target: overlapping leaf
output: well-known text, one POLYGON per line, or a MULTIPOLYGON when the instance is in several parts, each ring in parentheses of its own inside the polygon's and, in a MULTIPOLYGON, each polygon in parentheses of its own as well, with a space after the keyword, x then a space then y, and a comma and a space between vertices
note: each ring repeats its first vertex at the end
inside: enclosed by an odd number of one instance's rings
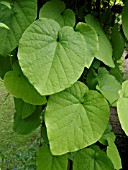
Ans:
POLYGON ((45 120, 47 131, 50 147, 52 154, 56 155, 60 155, 65 153, 70 152, 76 151, 92 144, 96 142, 102 135, 107 125, 109 117, 109 107, 107 102, 103 96, 99 93, 95 91, 89 91, 87 87, 87 86, 80 82, 76 82, 71 88, 65 90, 65 91, 52 95, 49 99, 45 115, 45 120))
POLYGON ((21 99, 14 98, 15 106, 16 113, 23 119, 24 119, 28 117, 35 111, 36 107, 35 105, 32 105, 28 103, 26 103, 21 99))
POLYGON ((112 57, 112 48, 108 38, 107 37, 102 28, 100 24, 93 16, 89 15, 88 14, 85 18, 86 22, 90 25, 96 30, 99 40, 99 50, 95 57, 101 61, 105 64, 109 66, 110 67, 114 67, 114 63, 112 57))
POLYGON ((76 31, 80 32, 84 39, 85 44, 84 44, 87 49, 86 53, 87 54, 85 55, 89 57, 86 57, 86 67, 87 65, 88 69, 91 65, 93 60, 99 49, 98 37, 94 29, 90 26, 84 23, 78 23, 76 26, 75 31, 76 31))
POLYGON ((37 106, 36 109, 33 114, 32 114, 28 117, 24 119, 22 119, 22 117, 17 113, 14 114, 14 121, 13 130, 18 133, 21 134, 27 134, 34 130, 39 126, 41 122, 40 117, 40 113, 41 115, 42 110, 41 106, 37 106))
POLYGON ((37 154, 37 161, 36 159, 37 170, 67 170, 68 162, 68 160, 67 155, 57 156, 52 155, 48 147, 49 146, 42 146, 37 154))
POLYGON ((119 119, 123 130, 125 131, 126 135, 128 135, 128 80, 126 81, 122 84, 122 90, 119 91, 119 95, 120 97, 118 101, 117 102, 117 110, 119 119))
POLYGON ((127 39, 128 39, 128 0, 126 0, 125 5, 122 12, 122 25, 123 31, 127 39))
POLYGON ((85 45, 85 41, 82 36, 79 32, 75 32, 72 27, 68 27, 68 26, 61 28, 57 22, 53 20, 44 18, 46 19, 40 19, 34 22, 24 33, 21 39, 19 47, 18 55, 19 63, 24 74, 41 95, 49 95, 63 90, 69 87, 78 80, 81 75, 83 71, 85 66, 89 68, 89 64, 86 62, 88 57, 89 50, 85 45))
POLYGON ((7 72, 13 69, 12 68, 10 61, 10 57, 9 56, 5 57, 0 56, 0 77, 3 79, 4 76, 6 72, 7 72))
POLYGON ((110 159, 106 156, 105 152, 101 151, 99 147, 95 146, 94 146, 90 148, 86 148, 77 152, 76 152, 73 163, 73 170, 114 170, 113 164, 112 163, 110 159))
POLYGON ((52 0, 47 2, 43 5, 43 6, 40 11, 40 17, 52 19, 59 23, 61 27, 65 26, 69 26, 74 27, 75 23, 75 16, 74 12, 70 9, 66 9, 65 11, 65 7, 66 7, 64 2, 60 0, 52 0))
POLYGON ((12 95, 17 98, 20 98, 25 102, 36 105, 41 105, 46 103, 46 99, 45 97, 40 95, 29 82, 25 76, 23 74, 17 62, 13 65, 13 71, 9 71, 5 76, 4 78, 4 82, 5 86, 12 95))
POLYGON ((12 1, 11 5, 7 7, 8 2, 7 1, 5 6, 5 3, 0 5, 0 22, 4 23, 10 29, 0 28, 0 43, 1 41, 0 50, 0 55, 5 56, 13 50, 15 49, 18 44, 21 37, 26 28, 36 19, 37 11, 37 0, 33 0, 29 1, 30 0, 24 0, 20 1, 18 0, 14 0, 16 1, 12 1), (11 6, 11 10, 10 8, 11 6))
POLYGON ((99 76, 97 77, 98 81, 97 89, 100 91, 109 102, 111 104, 115 103, 118 100, 119 96, 118 92, 121 88, 121 84, 118 82, 114 76, 110 75, 108 71, 104 68, 99 68, 99 76))
POLYGON ((115 169, 120 170, 118 169, 122 169, 122 165, 120 156, 117 148, 113 140, 114 139, 108 138, 107 154, 107 155, 111 160, 113 164, 115 169))
POLYGON ((123 53, 124 49, 125 41, 121 33, 118 29, 118 25, 115 25, 112 30, 112 40, 113 52, 113 56, 114 56, 116 60, 120 59, 123 53))

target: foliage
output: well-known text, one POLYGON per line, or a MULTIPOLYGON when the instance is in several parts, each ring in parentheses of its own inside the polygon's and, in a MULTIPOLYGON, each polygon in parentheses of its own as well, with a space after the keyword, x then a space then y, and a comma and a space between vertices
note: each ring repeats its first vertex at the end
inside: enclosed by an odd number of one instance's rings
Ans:
POLYGON ((52 0, 48 1, 26 0, 8 0, 4 1, 0 0, 0 38, 1 42, 0 51, 0 69, 0 75, 4 82, 6 88, 15 98, 14 130, 20 134, 25 134, 29 133, 40 126, 40 134, 42 139, 40 143, 40 148, 37 152, 36 161, 36 165, 38 170, 46 169, 50 170, 59 169, 57 170, 78 169, 111 169, 120 169, 122 165, 116 145, 114 144, 115 138, 114 134, 108 128, 109 114, 111 106, 117 106, 119 117, 122 127, 126 133, 128 133, 127 120, 127 97, 127 84, 121 72, 118 60, 120 60, 128 37, 127 20, 128 0, 118 1, 102 1, 98 0, 94 1, 87 0, 85 1, 75 0, 71 1, 67 0, 52 0), (98 141, 105 145, 105 151, 96 145, 98 141), (115 157, 119 161, 116 163, 115 157))

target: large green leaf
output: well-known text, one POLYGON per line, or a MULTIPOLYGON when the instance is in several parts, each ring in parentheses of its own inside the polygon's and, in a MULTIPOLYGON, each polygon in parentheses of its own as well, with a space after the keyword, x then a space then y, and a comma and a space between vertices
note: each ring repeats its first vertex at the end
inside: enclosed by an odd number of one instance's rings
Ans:
POLYGON ((113 164, 112 163, 110 159, 106 156, 105 152, 101 151, 99 147, 93 146, 95 147, 90 148, 86 148, 82 150, 76 152, 73 163, 73 170, 114 170, 113 164))
POLYGON ((17 98, 21 98, 24 102, 29 103, 35 105, 41 105, 46 103, 46 99, 45 97, 40 95, 29 82, 25 76, 23 74, 20 68, 18 63, 16 62, 13 66, 13 71, 11 71, 7 72, 4 78, 4 82, 5 86, 10 93, 15 97, 17 98))
POLYGON ((23 72, 30 82, 37 90, 41 95, 47 95, 55 93, 63 90, 69 87, 78 80, 81 75, 86 65, 86 67, 90 66, 86 62, 86 57, 89 57, 86 55, 87 47, 83 45, 85 44, 84 40, 80 33, 74 31, 72 27, 68 27, 68 26, 61 28, 57 22, 53 20, 44 18, 46 19, 40 19, 34 22, 24 33, 20 41, 18 53, 19 63, 23 72))
POLYGON ((112 32, 112 36, 111 34, 112 40, 113 52, 113 56, 114 56, 116 60, 120 59, 123 53, 124 49, 125 42, 121 32, 118 30, 118 24, 117 24, 113 27, 112 32))
POLYGON ((26 103, 21 99, 14 98, 15 106, 16 113, 23 119, 27 118, 29 116, 35 111, 36 107, 35 105, 32 105, 28 103, 26 103))
POLYGON ((41 122, 40 117, 41 111, 42 113, 42 108, 41 106, 37 106, 37 107, 33 114, 32 114, 28 117, 26 119, 22 119, 22 117, 17 113, 14 114, 14 121, 13 130, 18 133, 21 134, 27 134, 34 130, 39 126, 41 122))
POLYGON ((117 170, 122 169, 122 165, 120 156, 116 146, 113 140, 114 139, 108 138, 107 154, 107 155, 111 160, 113 164, 115 169, 117 170))
POLYGON ((36 160, 37 170, 67 170, 68 162, 68 160, 67 155, 57 156, 52 155, 48 147, 49 146, 42 146, 38 152, 37 155, 36 160))
POLYGON ((88 68, 90 67, 94 58, 97 53, 99 48, 98 37, 94 29, 90 26, 84 23, 78 23, 76 26, 75 31, 76 31, 80 32, 84 39, 85 44, 84 44, 87 49, 86 53, 87 57, 86 58, 86 62, 88 66, 88 68))
POLYGON ((60 155, 65 153, 70 152, 76 151, 92 144, 99 140, 103 133, 107 125, 109 117, 109 107, 107 102, 103 96, 99 93, 95 91, 91 90, 89 91, 87 87, 87 86, 80 82, 77 82, 72 86, 64 91, 53 95, 49 98, 48 103, 45 114, 45 120, 50 147, 52 154, 56 155, 60 155))
POLYGON ((93 16, 89 15, 88 14, 85 18, 86 22, 90 25, 96 30, 99 40, 99 50, 95 57, 101 61, 105 64, 109 66, 110 67, 114 67, 114 63, 112 57, 112 48, 108 38, 107 37, 102 28, 100 24, 93 16))
POLYGON ((74 27, 75 23, 75 16, 74 12, 70 9, 66 9, 65 11, 65 7, 66 7, 64 2, 60 0, 52 0, 47 2, 43 5, 43 6, 40 11, 40 17, 52 19, 59 23, 61 27, 65 26, 69 26, 74 27))
POLYGON ((100 91, 109 102, 111 105, 117 101, 119 97, 118 91, 121 89, 121 85, 116 79, 114 76, 110 75, 108 71, 104 68, 99 68, 99 73, 98 71, 99 76, 97 77, 98 81, 97 89, 100 91))
POLYGON ((126 81, 122 84, 122 90, 119 91, 119 95, 120 97, 118 101, 117 102, 117 110, 119 119, 123 130, 125 131, 126 135, 128 135, 128 80, 126 81))
POLYGON ((13 50, 15 49, 18 44, 21 37, 26 28, 36 19, 37 11, 37 0, 25 0, 19 1, 21 0, 14 0, 16 1, 12 1, 11 6, 12 7, 11 9, 6 6, 3 4, 0 5, 0 21, 9 27, 9 29, 1 28, 0 29, 0 43, 1 41, 0 50, 0 55, 5 56, 13 50))
POLYGON ((122 12, 122 23, 123 31, 127 39, 128 39, 128 0, 126 0, 126 2, 122 12))

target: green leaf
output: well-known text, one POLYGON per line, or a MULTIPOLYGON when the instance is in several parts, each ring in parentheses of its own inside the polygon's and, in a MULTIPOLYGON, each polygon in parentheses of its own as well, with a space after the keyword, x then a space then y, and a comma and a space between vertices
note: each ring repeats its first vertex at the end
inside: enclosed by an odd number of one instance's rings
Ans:
POLYGON ((63 90, 69 87, 78 80, 82 73, 86 65, 89 66, 86 62, 86 53, 87 49, 84 45, 84 40, 80 33, 74 31, 72 27, 68 27, 68 26, 61 28, 57 22, 53 20, 44 18, 46 19, 40 19, 34 22, 24 33, 20 41, 18 53, 19 63, 24 74, 35 88, 41 95, 49 95, 63 90))
POLYGON ((128 0, 126 0, 126 2, 122 12, 122 25, 123 31, 127 39, 128 39, 128 0))
POLYGON ((104 68, 99 68, 98 74, 99 76, 97 77, 98 81, 98 84, 96 88, 100 91, 109 102, 111 105, 117 101, 119 97, 118 91, 121 89, 121 85, 116 79, 114 76, 110 75, 108 71, 104 68))
POLYGON ((115 169, 117 170, 122 169, 122 165, 120 156, 116 146, 113 140, 114 139, 108 138, 107 154, 107 155, 110 159, 112 162, 114 166, 114 170, 115 169))
POLYGON ((124 49, 125 42, 121 33, 118 29, 118 24, 117 24, 113 27, 112 32, 112 36, 111 34, 112 40, 113 52, 113 56, 114 56, 116 60, 120 59, 123 53, 124 49))
POLYGON ((109 107, 107 102, 103 96, 99 93, 95 91, 91 90, 89 91, 87 87, 87 86, 80 82, 77 82, 72 86, 64 91, 53 95, 49 98, 45 114, 45 122, 51 151, 53 155, 60 155, 69 152, 73 152, 83 148, 92 144, 99 140, 103 133, 108 123, 109 115, 109 107))
POLYGON ((23 33, 28 26, 36 19, 37 13, 37 0, 33 0, 29 1, 30 0, 25 0, 19 1, 21 0, 14 0, 16 1, 12 1, 12 6, 11 10, 4 5, 2 3, 0 6, 0 12, 1 10, 0 17, 0 21, 6 25, 10 28, 9 30, 4 28, 0 28, 0 43, 1 41, 0 50, 0 55, 5 56, 9 53, 16 48, 23 33))
POLYGON ((120 68, 120 64, 116 63, 115 64, 115 68, 111 68, 110 71, 111 76, 112 74, 122 85, 123 80, 124 82, 124 77, 123 73, 120 68))
POLYGON ((9 28, 9 27, 3 23, 0 22, 0 28, 10 29, 9 28))
POLYGON ((93 61, 95 56, 97 53, 99 48, 98 37, 94 29, 90 26, 84 23, 81 22, 77 24, 75 30, 76 31, 80 32, 84 39, 85 44, 84 44, 87 49, 86 53, 87 57, 86 58, 86 68, 88 65, 88 69, 91 66, 92 62, 93 61))
POLYGON ((37 155, 36 160, 37 170, 67 170, 68 162, 68 160, 67 155, 57 156, 52 155, 48 147, 49 146, 42 146, 38 152, 37 155))
POLYGON ((123 129, 127 136, 128 136, 128 80, 126 81, 122 84, 122 90, 119 91, 119 95, 120 97, 117 102, 117 109, 119 120, 121 124, 122 129, 123 129))
POLYGON ((23 119, 27 118, 29 116, 35 111, 36 107, 35 105, 32 105, 28 103, 26 103, 21 99, 14 98, 15 106, 16 113, 23 119))
POLYGON ((25 77, 21 71, 20 67, 19 66, 18 62, 16 62, 13 66, 13 71, 11 71, 7 72, 7 73, 4 78, 4 82, 5 86, 10 93, 15 97, 17 98, 21 98, 24 102, 29 103, 35 105, 41 105, 46 103, 46 99, 45 97, 40 95, 29 82, 26 77, 25 77))
POLYGON ((39 126, 41 122, 40 117, 40 113, 41 115, 42 110, 41 106, 37 106, 36 110, 35 111, 35 112, 25 119, 22 119, 22 118, 19 114, 15 113, 14 116, 14 121, 13 130, 16 132, 20 134, 27 134, 34 130, 39 126))
POLYGON ((101 151, 99 147, 93 147, 91 148, 86 148, 76 152, 76 153, 74 157, 73 166, 73 170, 114 170, 113 164, 112 163, 110 159, 106 156, 105 152, 101 151))
POLYGON ((11 8, 11 3, 6 1, 1 1, 0 4, 2 4, 9 8, 10 10, 11 8))
POLYGON ((3 80, 3 78, 6 73, 7 72, 13 69, 12 68, 10 61, 10 57, 9 56, 5 57, 0 56, 0 76, 3 80))
POLYGON ((66 9, 65 11, 65 7, 66 7, 64 2, 59 0, 52 0, 47 2, 43 5, 43 6, 40 11, 40 19, 41 17, 45 18, 52 19, 59 23, 61 27, 65 26, 69 26, 74 27, 75 23, 75 16, 74 12, 70 9, 66 9))
POLYGON ((97 77, 98 75, 92 67, 90 70, 89 68, 89 71, 87 75, 86 81, 88 86, 90 90, 95 90, 96 88, 97 83, 98 85, 98 81, 97 77))
POLYGON ((114 63, 112 57, 112 48, 108 38, 107 37, 102 28, 100 24, 93 16, 89 15, 88 14, 85 18, 86 22, 94 28, 97 33, 99 40, 99 50, 95 57, 99 60, 101 61, 105 64, 110 67, 114 67, 114 63))
POLYGON ((113 141, 114 142, 116 137, 114 133, 112 131, 112 127, 109 123, 104 133, 100 139, 99 142, 104 145, 108 145, 108 140, 110 137, 113 141))

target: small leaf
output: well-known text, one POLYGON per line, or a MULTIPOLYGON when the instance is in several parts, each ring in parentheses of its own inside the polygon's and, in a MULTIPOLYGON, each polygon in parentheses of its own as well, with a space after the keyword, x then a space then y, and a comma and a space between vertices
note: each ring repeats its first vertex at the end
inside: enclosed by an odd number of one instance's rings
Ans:
POLYGON ((122 23, 123 31, 127 39, 128 39, 128 0, 126 0, 126 2, 122 12, 122 23))
POLYGON ((43 6, 40 11, 40 19, 41 17, 45 18, 52 19, 59 23, 61 27, 65 26, 69 26, 74 27, 75 23, 75 16, 74 12, 70 9, 66 9, 65 11, 65 7, 66 7, 64 2, 60 0, 52 0, 47 2, 43 5, 43 6))
POLYGON ((40 116, 42 110, 41 106, 37 106, 36 110, 35 111, 35 112, 25 119, 22 119, 21 115, 20 117, 19 114, 15 113, 14 116, 14 121, 13 130, 18 133, 21 134, 27 134, 36 129, 40 124, 41 123, 40 116))
POLYGON ((11 4, 9 2, 5 1, 1 1, 0 3, 4 5, 10 9, 11 9, 11 4))
POLYGON ((38 152, 37 155, 36 160, 37 170, 67 170, 68 162, 68 160, 67 155, 57 156, 52 155, 48 147, 49 146, 42 146, 38 152))
POLYGON ((86 54, 87 49, 84 45, 84 41, 80 33, 74 31, 72 27, 68 27, 68 26, 61 28, 57 22, 53 20, 44 18, 46 19, 40 19, 34 22, 24 33, 20 41, 19 47, 18 54, 19 63, 24 74, 35 88, 41 95, 49 95, 54 93, 59 92, 69 87, 78 80, 82 73, 86 64, 86 57, 88 57, 86 54))
POLYGON ((35 105, 32 105, 28 103, 26 103, 21 99, 14 98, 15 106, 16 113, 23 119, 27 118, 29 116, 35 111, 36 107, 35 105))
POLYGON ((124 49, 125 42, 121 33, 118 29, 118 25, 117 24, 113 27, 112 32, 112 36, 111 34, 112 40, 113 52, 113 56, 114 56, 116 60, 120 59, 123 53, 124 49))
POLYGON ((122 85, 123 80, 124 82, 124 77, 123 73, 120 68, 120 64, 116 63, 115 64, 115 68, 111 68, 110 71, 111 76, 112 74, 122 85))
POLYGON ((96 88, 97 83, 98 85, 98 78, 97 80, 98 75, 93 68, 90 68, 88 73, 87 76, 86 81, 88 86, 90 90, 95 90, 96 88))
POLYGON ((108 138, 107 154, 108 158, 109 157, 113 164, 115 169, 117 170, 122 169, 122 165, 120 156, 116 146, 113 140, 114 139, 108 138))
POLYGON ((87 54, 86 61, 86 65, 84 65, 88 68, 90 67, 94 58, 97 53, 99 48, 98 37, 94 29, 90 26, 86 24, 81 22, 82 23, 78 23, 76 26, 75 31, 76 31, 80 32, 84 39, 84 44, 87 50, 86 51, 86 56, 87 54))
POLYGON ((87 87, 87 86, 80 82, 77 82, 72 86, 64 91, 53 95, 49 98, 45 114, 45 122, 47 130, 47 133, 52 154, 56 155, 60 155, 69 152, 73 152, 83 148, 92 144, 99 140, 103 133, 108 123, 109 115, 109 107, 107 102, 103 96, 99 93, 95 91, 91 90, 89 91, 87 87))
POLYGON ((114 170, 113 164, 112 163, 110 159, 106 156, 105 152, 101 151, 100 148, 95 146, 95 149, 94 147, 90 148, 86 148, 76 152, 75 156, 74 157, 73 166, 73 170, 114 170))
POLYGON ((128 136, 128 80, 126 81, 122 84, 122 90, 119 91, 119 95, 120 97, 117 102, 117 109, 119 120, 121 124, 122 129, 123 129, 127 136, 128 136))
POLYGON ((110 67, 114 67, 114 63, 112 57, 112 48, 108 38, 107 37, 102 28, 100 24, 93 16, 89 15, 88 14, 85 18, 86 22, 94 28, 97 33, 99 41, 99 50, 95 57, 99 60, 103 62, 105 64, 110 67))
POLYGON ((10 29, 9 28, 9 27, 3 23, 0 22, 0 28, 10 29))
POLYGON ((19 66, 19 65, 17 61, 13 66, 13 71, 11 71, 7 72, 4 78, 4 82, 5 86, 10 93, 15 97, 17 98, 21 98, 24 102, 29 103, 35 105, 41 105, 46 103, 46 99, 45 97, 40 95, 29 82, 25 76, 23 74, 19 66))
POLYGON ((100 139, 99 142, 104 145, 108 145, 108 140, 110 137, 113 141, 114 142, 116 137, 114 133, 112 131, 112 127, 109 123, 104 133, 100 139))
POLYGON ((97 89, 100 91, 109 102, 111 105, 117 101, 119 97, 118 92, 121 88, 121 84, 118 82, 114 76, 110 75, 108 71, 104 68, 99 68, 99 72, 98 74, 99 76, 97 77, 98 81, 97 89))

